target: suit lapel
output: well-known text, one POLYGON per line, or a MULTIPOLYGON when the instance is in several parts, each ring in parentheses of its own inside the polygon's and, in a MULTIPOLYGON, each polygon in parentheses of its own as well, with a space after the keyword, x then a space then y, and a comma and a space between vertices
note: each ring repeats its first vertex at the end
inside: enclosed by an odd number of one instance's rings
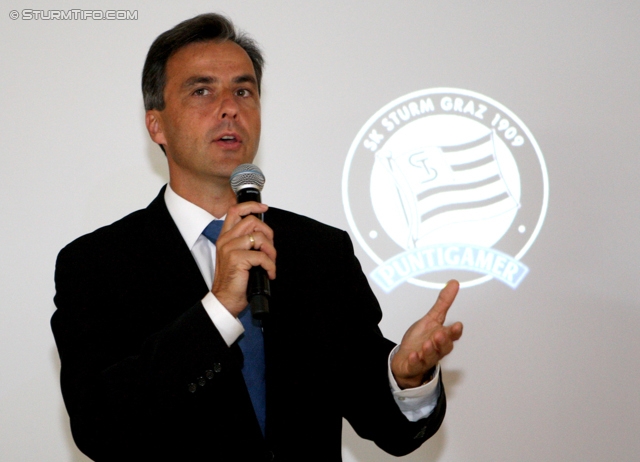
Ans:
POLYGON ((203 298, 205 294, 209 290, 191 253, 169 213, 164 200, 165 185, 151 204, 146 209, 147 217, 143 231, 143 238, 147 243, 147 249, 148 267, 163 284, 156 284, 163 296, 173 300, 181 301, 180 305, 163 303, 166 306, 175 306, 179 309, 174 314, 178 315, 203 298))

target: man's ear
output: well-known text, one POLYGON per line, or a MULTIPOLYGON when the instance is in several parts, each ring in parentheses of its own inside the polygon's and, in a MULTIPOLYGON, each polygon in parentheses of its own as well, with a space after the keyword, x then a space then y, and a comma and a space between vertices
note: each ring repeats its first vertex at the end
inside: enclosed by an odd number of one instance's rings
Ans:
POLYGON ((161 146, 166 145, 166 139, 164 135, 162 120, 159 110, 153 109, 147 111, 145 117, 145 123, 150 136, 153 141, 161 146))

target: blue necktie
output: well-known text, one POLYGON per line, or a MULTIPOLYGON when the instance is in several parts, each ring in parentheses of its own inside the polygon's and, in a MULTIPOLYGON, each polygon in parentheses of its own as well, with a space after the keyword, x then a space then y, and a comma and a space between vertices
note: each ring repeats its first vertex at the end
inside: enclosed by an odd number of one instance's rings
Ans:
MULTIPOLYGON (((263 434, 265 434, 266 408, 265 367, 264 345, 263 334, 260 321, 254 320, 251 314, 249 305, 240 313, 239 318, 245 330, 238 340, 239 346, 243 354, 244 359, 242 369, 242 373, 249 392, 252 404, 263 434)), ((223 224, 223 220, 213 220, 205 229, 202 234, 215 244, 219 235, 223 224)))

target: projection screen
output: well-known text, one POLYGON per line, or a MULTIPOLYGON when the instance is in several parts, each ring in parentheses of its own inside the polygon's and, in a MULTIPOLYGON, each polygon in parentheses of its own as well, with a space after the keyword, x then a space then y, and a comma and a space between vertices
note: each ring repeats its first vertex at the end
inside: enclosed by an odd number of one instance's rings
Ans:
MULTIPOLYGON (((97 1, 83 6, 32 0, 2 2, 1 57, 2 203, 1 316, 0 443, 3 460, 87 461, 73 443, 59 387, 60 362, 48 322, 53 312, 53 275, 56 253, 71 240, 147 205, 169 179, 164 156, 145 131, 140 79, 145 55, 154 37, 183 20, 208 10, 226 14, 260 43, 267 56, 262 98, 262 140, 256 161, 267 177, 262 199, 270 205, 300 213, 348 231, 364 271, 383 308, 382 332, 394 341, 431 306, 443 282, 456 277, 463 286, 448 318, 465 323, 464 335, 441 365, 449 404, 442 429, 405 461, 632 461, 640 452, 640 352, 639 214, 640 3, 633 1, 374 1, 312 2, 237 0, 216 3, 192 0, 179 2, 97 1)), ((343 459, 352 462, 396 460, 360 437, 344 422, 343 459)))

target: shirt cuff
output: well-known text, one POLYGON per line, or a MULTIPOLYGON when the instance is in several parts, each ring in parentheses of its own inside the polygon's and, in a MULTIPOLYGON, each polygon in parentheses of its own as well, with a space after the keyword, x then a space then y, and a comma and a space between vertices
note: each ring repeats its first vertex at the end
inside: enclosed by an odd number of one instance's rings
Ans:
POLYGON ((389 381, 394 399, 400 410, 410 421, 414 422, 431 414, 435 408, 440 392, 439 380, 440 370, 440 365, 438 364, 434 372, 432 380, 420 386, 403 390, 399 387, 391 370, 391 361, 400 346, 396 346, 389 355, 388 370, 389 381))
POLYGON ((226 344, 230 347, 240 336, 244 332, 244 328, 241 322, 230 313, 217 299, 213 293, 210 290, 205 297, 201 301, 204 308, 213 323, 219 332, 226 344))

